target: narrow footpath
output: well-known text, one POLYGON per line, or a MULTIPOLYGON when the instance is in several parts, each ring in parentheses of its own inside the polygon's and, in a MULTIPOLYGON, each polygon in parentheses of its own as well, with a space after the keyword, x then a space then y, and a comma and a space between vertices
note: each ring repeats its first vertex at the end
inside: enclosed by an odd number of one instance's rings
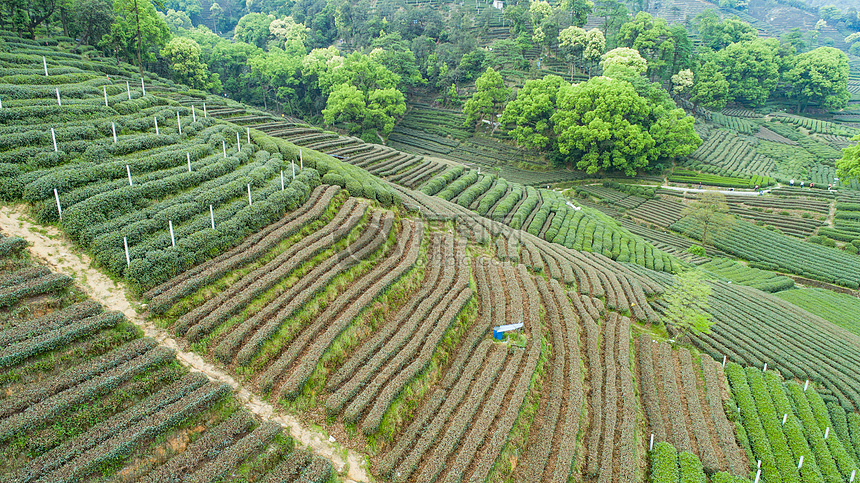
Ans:
POLYGON ((228 384, 234 388, 234 395, 250 411, 264 420, 276 422, 289 429, 291 436, 301 444, 310 448, 317 454, 331 460, 335 469, 347 483, 369 482, 365 459, 361 454, 340 446, 330 440, 325 434, 310 427, 296 417, 278 412, 272 405, 253 394, 224 371, 207 362, 199 355, 182 349, 175 339, 165 330, 157 327, 139 315, 138 310, 144 311, 138 302, 131 302, 127 297, 127 286, 122 282, 117 282, 92 266, 90 257, 75 247, 53 226, 45 226, 34 223, 26 214, 26 205, 0 206, 0 228, 8 235, 23 238, 31 244, 28 248, 33 256, 56 271, 70 275, 81 289, 107 309, 121 311, 131 321, 143 330, 145 336, 155 339, 158 343, 175 351, 180 362, 192 370, 204 373, 211 379, 228 384))

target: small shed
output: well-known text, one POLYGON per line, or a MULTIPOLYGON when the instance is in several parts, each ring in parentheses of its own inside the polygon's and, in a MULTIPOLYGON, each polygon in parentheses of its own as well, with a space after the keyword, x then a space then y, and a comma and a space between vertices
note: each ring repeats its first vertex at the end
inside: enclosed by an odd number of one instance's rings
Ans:
POLYGON ((502 340, 504 333, 522 328, 525 324, 521 322, 519 323, 504 325, 497 326, 493 328, 493 337, 498 340, 502 340))
POLYGON ((494 0, 492 6, 497 9, 502 10, 504 5, 502 0, 494 0))

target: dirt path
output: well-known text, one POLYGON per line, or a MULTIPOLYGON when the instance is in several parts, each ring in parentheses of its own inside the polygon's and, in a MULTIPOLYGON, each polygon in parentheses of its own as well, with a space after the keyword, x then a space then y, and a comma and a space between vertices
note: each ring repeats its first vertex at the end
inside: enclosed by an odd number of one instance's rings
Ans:
POLYGON ((125 283, 116 282, 99 270, 91 267, 91 259, 72 245, 55 227, 39 225, 30 220, 23 205, 11 206, 0 206, 0 226, 7 235, 21 237, 30 243, 29 252, 58 272, 69 274, 89 296, 109 309, 123 312, 131 321, 142 329, 145 335, 158 341, 161 345, 175 350, 179 361, 193 370, 202 372, 212 379, 228 384, 234 388, 234 394, 249 410, 263 419, 277 422, 288 428, 292 437, 318 454, 331 460, 336 471, 344 477, 346 483, 369 482, 364 456, 332 443, 325 434, 310 427, 295 417, 277 412, 273 406, 253 394, 224 371, 205 361, 200 355, 183 350, 167 331, 155 326, 138 314, 139 304, 127 300, 125 283))

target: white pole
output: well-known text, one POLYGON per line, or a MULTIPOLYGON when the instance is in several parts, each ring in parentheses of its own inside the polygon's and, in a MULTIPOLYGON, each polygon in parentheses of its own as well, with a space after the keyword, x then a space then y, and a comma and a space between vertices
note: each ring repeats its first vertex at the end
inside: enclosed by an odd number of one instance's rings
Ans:
POLYGON ((798 470, 801 469, 803 465, 804 457, 802 454, 799 459, 798 470))
POLYGON ((853 483, 855 479, 856 473, 856 469, 854 470, 852 470, 851 476, 849 481, 851 482, 849 483, 853 483))
POLYGON ((181 137, 182 132, 181 129, 181 123, 180 114, 177 110, 177 120, 178 132, 181 137))
POLYGON ((46 59, 44 55, 43 58, 43 65, 46 78, 49 75, 48 72, 47 68, 46 59))
POLYGON ((650 438, 649 451, 653 450, 654 439, 654 435, 652 432, 650 438))
POLYGON ((106 86, 103 85, 103 89, 105 104, 106 107, 108 107, 108 100, 106 92, 106 86))
POLYGON ((56 138, 54 129, 52 126, 51 130, 51 134, 53 143, 54 152, 57 152, 58 150, 56 138))
POLYGON ((727 361, 727 356, 724 355, 722 363, 722 366, 724 369, 727 361))
POLYGON ((238 131, 236 132, 237 140, 237 151, 241 151, 240 137, 238 131))
POLYGON ((56 88, 56 94, 57 98, 58 106, 61 106, 61 103, 59 90, 60 89, 56 88))
POLYGON ((112 128, 113 140, 115 144, 117 142, 117 138, 115 124, 116 123, 112 122, 112 128))
POLYGON ((281 188, 283 192, 285 188, 284 183, 283 170, 281 170, 280 173, 280 178, 281 188))
POLYGON ((291 161, 292 175, 292 179, 295 179, 295 165, 294 161, 291 161))
POLYGON ((129 251, 127 241, 127 237, 123 237, 124 241, 125 254, 127 262, 127 266, 130 266, 130 262, 129 251))
POLYGON ((227 157, 226 152, 226 146, 225 141, 222 140, 222 145, 223 155, 225 159, 227 157))
POLYGON ((130 89, 130 85, 128 81, 126 81, 127 87, 127 92, 128 100, 131 100, 130 89))
POLYGON ((2 100, 0 100, 0 109, 2 109, 2 100))
POLYGON ((782 421, 782 425, 784 426, 787 421, 787 413, 785 413, 782 421))
POLYGON ((130 187, 131 186, 133 186, 133 183, 132 178, 130 172, 130 168, 128 164, 126 165, 127 169, 127 173, 130 187))
POLYGON ((763 370, 763 372, 766 372, 767 368, 767 363, 764 363, 763 370))
POLYGON ((176 247, 175 246, 175 240, 174 233, 172 225, 172 220, 169 220, 169 228, 171 239, 172 246, 176 247))
POLYGON ((300 170, 303 170, 303 159, 302 150, 300 150, 300 170))
POLYGON ((56 188, 53 189, 55 196, 56 202, 58 210, 59 219, 62 221, 62 212, 59 198, 58 193, 56 188))
POLYGON ((809 384, 809 380, 807 379, 804 385, 804 391, 805 393, 807 389, 809 384))
POLYGON ((192 107, 192 114, 193 122, 196 122, 196 112, 193 104, 192 107))
POLYGON ((246 127, 247 140, 247 144, 250 145, 251 143, 250 132, 250 128, 248 127, 246 127))
POLYGON ((142 95, 145 96, 146 94, 145 89, 144 80, 142 77, 141 79, 142 95))
POLYGON ((761 474, 761 470, 759 469, 756 474, 756 476, 754 482, 755 483, 759 483, 761 474))
POLYGON ((248 195, 249 205, 249 206, 253 206, 252 205, 251 193, 250 184, 247 184, 248 195))
POLYGON ((827 427, 826 428, 824 438, 825 440, 828 439, 830 430, 829 426, 827 427))
POLYGON ((154 117, 154 123, 157 136, 158 135, 160 134, 157 121, 157 117, 154 117))
POLYGON ((188 171, 190 174, 191 170, 190 153, 187 152, 187 163, 188 171))
POLYGON ((210 215, 211 225, 213 230, 215 229, 214 214, 213 208, 211 204, 209 205, 210 211, 210 215))
POLYGON ((204 117, 208 117, 208 115, 205 102, 203 104, 204 113, 204 117))
POLYGON ((759 468, 760 470, 761 466, 761 461, 760 458, 757 462, 757 468, 759 468))

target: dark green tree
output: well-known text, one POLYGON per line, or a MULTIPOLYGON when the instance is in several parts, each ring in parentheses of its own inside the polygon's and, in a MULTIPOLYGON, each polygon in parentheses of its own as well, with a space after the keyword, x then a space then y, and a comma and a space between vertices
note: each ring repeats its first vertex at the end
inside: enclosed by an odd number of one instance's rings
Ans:
POLYGON ((832 47, 822 47, 797 56, 794 66, 786 75, 786 80, 792 84, 791 95, 797 99, 798 105, 798 112, 804 110, 809 102, 817 102, 826 108, 831 110, 844 108, 847 104, 850 95, 847 89, 847 84, 849 71, 848 58, 845 53, 832 47))

